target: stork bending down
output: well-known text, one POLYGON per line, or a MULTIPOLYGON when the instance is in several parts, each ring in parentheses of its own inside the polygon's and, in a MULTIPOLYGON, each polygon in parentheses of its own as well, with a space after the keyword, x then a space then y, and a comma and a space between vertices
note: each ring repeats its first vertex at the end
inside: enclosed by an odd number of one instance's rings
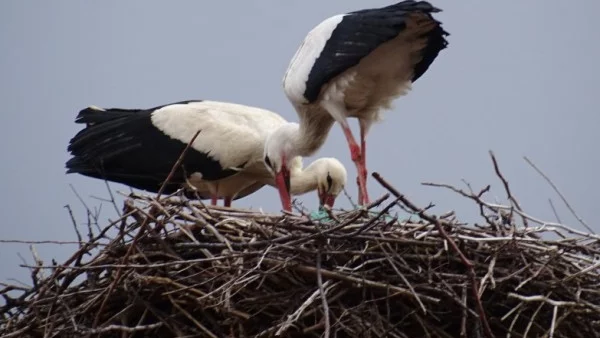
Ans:
POLYGON ((232 200, 251 194, 267 184, 278 187, 284 210, 291 211, 290 194, 297 195, 318 189, 321 204, 333 205, 335 199, 346 183, 346 172, 344 166, 335 158, 323 158, 314 162, 303 170, 301 158, 290 155, 284 163, 277 155, 273 155, 273 163, 283 163, 284 171, 279 170, 275 179, 270 167, 265 166, 263 155, 267 146, 267 138, 273 131, 287 122, 280 116, 267 110, 237 104, 209 101, 185 101, 146 109, 130 109, 89 107, 80 112, 75 122, 87 124, 70 142, 68 149, 73 156, 66 164, 68 173, 75 173, 125 184, 137 188, 153 192, 158 191, 182 152, 199 129, 199 133, 172 179, 165 186, 164 193, 172 193, 183 186, 196 191, 201 198, 211 198, 213 204, 222 197, 226 206, 230 206, 232 200))
MULTIPOLYGON (((334 206, 335 200, 346 184, 347 173, 343 164, 334 158, 320 158, 311 163, 308 167, 302 168, 302 157, 295 157, 291 162, 289 187, 290 195, 298 196, 317 189, 320 205, 334 206)), ((266 171, 264 164, 259 162, 254 166, 249 167, 237 174, 215 181, 207 181, 193 177, 188 180, 189 189, 197 194, 203 199, 211 198, 211 204, 216 205, 217 199, 224 198, 224 206, 230 207, 232 200, 236 200, 252 194, 266 185, 277 187, 276 182, 271 174, 266 171)))
MULTIPOLYGON (((292 59, 284 77, 283 84, 286 95, 293 104, 301 119, 312 119, 321 114, 328 114, 341 125, 348 143, 352 159, 356 166, 359 189, 359 204, 367 204, 369 200, 366 184, 367 171, 366 164, 366 138, 372 124, 380 119, 381 110, 389 108, 394 99, 407 93, 415 81, 425 73, 440 51, 448 46, 445 37, 449 34, 441 28, 441 23, 430 14, 441 11, 427 2, 409 0, 382 8, 361 10, 333 16, 323 21, 310 31, 292 59), (360 147, 356 141, 346 119, 350 117, 358 118, 360 129, 360 147)), ((321 131, 329 131, 326 125, 321 131)))

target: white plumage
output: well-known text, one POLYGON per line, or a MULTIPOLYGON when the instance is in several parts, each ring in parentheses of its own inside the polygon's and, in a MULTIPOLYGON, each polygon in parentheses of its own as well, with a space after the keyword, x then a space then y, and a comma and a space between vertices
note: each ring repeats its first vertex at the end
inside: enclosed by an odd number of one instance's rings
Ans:
POLYGON ((327 134, 334 120, 342 126, 358 173, 359 193, 359 203, 364 204, 369 201, 366 185, 366 137, 372 124, 380 119, 382 109, 388 109, 394 99, 407 93, 415 81, 423 75, 440 51, 448 46, 445 37, 448 33, 441 28, 441 23, 435 20, 430 14, 441 11, 427 2, 408 0, 384 8, 368 9, 333 16, 323 21, 309 32, 292 59, 283 80, 284 92, 297 111, 300 119, 300 126, 295 133, 290 133, 295 150, 294 155, 309 156, 320 146, 316 141, 310 147, 302 143, 313 136, 327 134), (361 136, 361 146, 357 144, 346 119, 351 117, 358 118, 361 136))
POLYGON ((239 104, 204 100, 195 102, 167 105, 158 109, 151 114, 152 124, 166 135, 185 144, 189 143, 197 131, 202 130, 192 146, 197 151, 208 154, 224 168, 234 168, 240 164, 257 160, 261 161, 265 140, 269 133, 286 121, 279 115, 268 110, 239 104))
MULTIPOLYGON (((317 190, 320 205, 326 205, 333 208, 336 198, 341 192, 346 184, 347 176, 346 169, 340 161, 331 157, 320 158, 311 163, 308 167, 303 168, 301 157, 294 157, 290 170, 289 195, 296 196, 317 190)), ((265 185, 269 185, 278 188, 273 176, 265 171, 264 163, 256 162, 256 165, 250 165, 239 173, 217 181, 207 181, 191 177, 188 181, 189 188, 196 191, 203 198, 212 198, 212 204, 216 205, 216 199, 224 199, 224 206, 230 206, 232 200, 242 198, 255 192, 265 185)))
POLYGON ((310 72, 336 27, 342 20, 345 15, 341 14, 330 17, 309 32, 291 60, 283 80, 284 90, 290 100, 295 103, 308 103, 308 100, 304 97, 310 72))
POLYGON ((86 123, 86 128, 80 131, 71 141, 68 149, 73 156, 67 163, 67 171, 126 184, 130 186, 156 192, 160 188, 177 159, 199 129, 199 134, 186 154, 181 167, 166 186, 165 193, 173 192, 183 186, 196 190, 202 198, 211 198, 214 204, 221 197, 229 207, 231 200, 246 196, 266 185, 277 186, 284 209, 291 210, 290 194, 297 195, 318 189, 320 202, 331 205, 346 183, 346 172, 344 166, 335 158, 321 158, 303 170, 301 157, 291 157, 284 162, 275 155, 266 161, 271 164, 266 167, 263 155, 269 146, 268 142, 278 142, 278 138, 268 138, 272 132, 287 123, 282 117, 268 110, 238 104, 212 101, 185 101, 147 109, 131 109, 90 107, 81 111, 77 118, 77 123, 86 123), (274 177, 272 163, 279 163, 285 170, 274 177))

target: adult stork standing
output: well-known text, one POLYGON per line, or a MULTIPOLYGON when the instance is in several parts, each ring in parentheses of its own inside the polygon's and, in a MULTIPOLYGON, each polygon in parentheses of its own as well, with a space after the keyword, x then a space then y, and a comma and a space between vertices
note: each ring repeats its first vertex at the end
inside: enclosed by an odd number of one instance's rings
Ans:
MULTIPOLYGON (((164 193, 172 193, 183 187, 197 191, 201 198, 211 198, 213 206, 219 198, 223 198, 225 206, 230 206, 232 200, 251 194, 265 185, 276 186, 279 190, 283 208, 291 212, 291 195, 298 195, 311 191, 318 190, 320 202, 331 206, 346 183, 346 170, 338 160, 333 158, 320 158, 303 170, 301 157, 290 157, 274 177, 270 162, 266 166, 264 156, 267 140, 271 132, 287 122, 275 112, 239 104, 210 101, 193 100, 173 103, 147 109, 133 109, 89 107, 80 111, 76 119, 76 123, 85 123, 86 127, 73 137, 68 147, 73 157, 66 163, 67 173, 77 173, 87 176, 125 184, 129 186, 157 193, 179 157, 196 133, 200 131, 172 178, 165 186, 164 193)), ((277 156, 273 154, 273 163, 283 163, 277 156)), ((269 138, 270 142, 278 142, 278 138, 269 138)))
MULTIPOLYGON (((303 120, 323 120, 326 114, 341 125, 348 143, 352 159, 356 166, 359 189, 359 204, 367 204, 369 200, 366 184, 367 173, 366 162, 366 138, 372 124, 381 119, 381 111, 389 108, 394 99, 404 95, 411 89, 411 84, 421 77, 436 58, 439 52, 448 45, 445 36, 449 35, 431 15, 441 10, 424 1, 408 0, 382 8, 360 10, 327 18, 310 31, 292 59, 283 80, 285 94, 296 109, 302 124, 303 120), (347 121, 350 116, 359 119, 361 146, 357 144, 347 121)), ((330 127, 327 123, 312 123, 319 129, 310 131, 315 134, 328 132, 330 127)), ((298 155, 309 156, 305 152, 298 155)))

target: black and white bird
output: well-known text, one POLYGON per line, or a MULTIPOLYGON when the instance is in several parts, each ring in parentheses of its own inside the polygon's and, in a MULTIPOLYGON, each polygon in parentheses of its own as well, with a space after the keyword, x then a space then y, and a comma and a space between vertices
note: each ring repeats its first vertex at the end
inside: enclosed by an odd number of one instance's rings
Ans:
MULTIPOLYGON (((372 124, 381 119, 382 110, 389 109, 393 100, 406 94, 411 88, 412 83, 421 77, 448 43, 445 36, 450 35, 441 27, 441 23, 432 17, 432 13, 442 11, 425 1, 408 0, 382 8, 360 10, 327 18, 310 31, 293 57, 283 79, 284 92, 298 113, 301 124, 311 128, 300 128, 296 134, 308 133, 325 138, 334 120, 340 124, 347 140, 352 158, 357 168, 359 189, 359 204, 365 204, 369 202, 366 186, 366 138, 372 124), (359 119, 361 146, 357 143, 346 120, 351 117, 359 119)), ((323 139, 319 139, 310 147, 300 143, 308 138, 295 136, 290 141, 292 148, 299 150, 294 155, 309 156, 323 139)))
POLYGON ((336 158, 320 158, 303 170, 301 157, 290 157, 284 162, 277 153, 265 158, 268 142, 279 143, 278 137, 269 137, 273 130, 287 122, 276 113, 264 109, 231 103, 195 100, 178 102, 147 109, 130 109, 89 107, 80 111, 76 119, 76 123, 85 123, 86 127, 73 137, 68 147, 73 157, 66 163, 67 173, 77 173, 87 176, 125 184, 132 187, 157 193, 175 163, 198 130, 199 134, 188 150, 179 168, 165 187, 164 192, 170 194, 183 187, 196 191, 201 198, 211 198, 213 204, 222 197, 226 206, 230 206, 232 200, 251 194, 265 185, 276 186, 279 190, 283 208, 291 212, 291 195, 298 195, 318 189, 320 203, 332 206, 336 198, 346 184, 346 169, 336 158))

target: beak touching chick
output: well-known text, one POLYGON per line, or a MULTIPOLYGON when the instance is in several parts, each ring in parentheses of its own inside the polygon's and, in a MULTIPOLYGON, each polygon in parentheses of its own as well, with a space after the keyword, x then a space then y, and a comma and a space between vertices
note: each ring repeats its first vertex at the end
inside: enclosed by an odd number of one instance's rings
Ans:
POLYGON ((347 179, 347 172, 343 164, 338 160, 334 158, 319 158, 304 169, 302 169, 302 158, 298 156, 286 162, 286 157, 281 155, 272 157, 266 154, 264 160, 265 164, 275 177, 275 185, 278 189, 282 205, 286 211, 291 211, 291 195, 295 196, 304 194, 310 191, 317 190, 319 199, 320 206, 326 205, 333 208, 337 196, 341 193, 345 186, 347 179), (305 175, 298 175, 299 171, 303 171, 305 175))

